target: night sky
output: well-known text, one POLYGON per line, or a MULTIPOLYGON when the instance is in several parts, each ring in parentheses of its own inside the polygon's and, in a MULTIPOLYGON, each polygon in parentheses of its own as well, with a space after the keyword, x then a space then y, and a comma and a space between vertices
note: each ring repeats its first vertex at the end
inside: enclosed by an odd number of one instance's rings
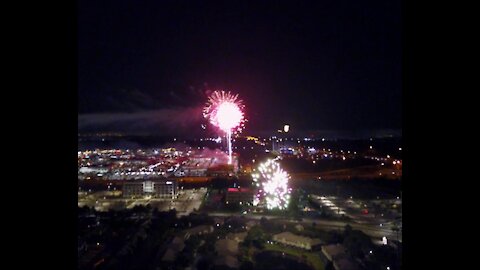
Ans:
POLYGON ((248 120, 246 132, 273 131, 288 123, 296 130, 352 130, 401 129, 401 1, 261 1, 160 1, 78 1, 79 131, 110 131, 163 133, 202 132, 200 111, 209 90, 224 89, 238 93, 244 101, 248 120))

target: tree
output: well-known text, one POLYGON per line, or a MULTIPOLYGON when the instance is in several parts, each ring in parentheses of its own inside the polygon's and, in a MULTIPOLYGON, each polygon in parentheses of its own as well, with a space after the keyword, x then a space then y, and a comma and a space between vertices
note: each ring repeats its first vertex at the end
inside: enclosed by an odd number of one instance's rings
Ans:
POLYGON ((262 217, 260 220, 260 223, 263 227, 267 222, 267 218, 263 216, 262 217))
POLYGON ((178 254, 176 260, 175 259, 175 264, 184 268, 189 266, 189 265, 193 263, 193 252, 190 250, 186 249, 178 254))
POLYGON ((392 227, 392 231, 396 232, 397 240, 398 242, 399 238, 399 234, 400 230, 399 228, 396 224, 392 227))
POLYGON ((346 236, 350 234, 352 231, 353 230, 350 224, 347 224, 346 226, 345 224, 344 233, 346 236))
POLYGON ((364 251, 371 249, 373 245, 369 236, 368 236, 362 232, 357 230, 352 230, 347 233, 345 233, 345 237, 343 243, 344 245, 349 251, 353 256, 361 258, 364 256, 364 251))
POLYGON ((243 261, 240 266, 240 270, 253 270, 254 268, 254 266, 252 262, 250 261, 243 261))
POLYGON ((249 244, 251 243, 254 246, 259 249, 263 249, 265 243, 267 239, 267 236, 264 231, 260 226, 255 226, 250 229, 244 241, 249 244))
POLYGON ((198 270, 208 270, 212 268, 213 262, 207 258, 203 258, 198 261, 197 265, 196 265, 198 270))
POLYGON ((199 236, 195 235, 191 235, 185 242, 185 248, 191 250, 193 250, 197 248, 200 244, 201 240, 200 240, 199 236))

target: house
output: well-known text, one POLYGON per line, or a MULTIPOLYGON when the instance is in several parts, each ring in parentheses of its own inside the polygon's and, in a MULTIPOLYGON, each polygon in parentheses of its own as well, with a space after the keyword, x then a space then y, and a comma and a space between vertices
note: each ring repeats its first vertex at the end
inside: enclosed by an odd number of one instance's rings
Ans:
POLYGON ((219 239, 215 244, 215 249, 217 253, 217 257, 213 263, 217 266, 226 266, 232 268, 237 268, 239 267, 239 263, 237 257, 239 250, 237 241, 229 239, 219 239))
POLYGON ((253 220, 251 220, 247 222, 246 223, 245 225, 247 230, 251 230, 250 229, 258 224, 258 222, 253 220))
POLYGON ((296 247, 308 250, 311 250, 319 246, 324 243, 320 239, 301 236, 288 232, 283 232, 273 236, 273 241, 287 245, 296 247))
POLYGON ((225 266, 231 268, 239 268, 239 264, 238 260, 235 257, 228 255, 227 256, 223 256, 216 258, 214 262, 215 266, 225 266))
POLYGON ((234 240, 228 239, 219 239, 215 244, 215 248, 219 256, 224 256, 231 255, 236 256, 238 252, 238 242, 234 240))
POLYGON ((239 233, 231 233, 227 234, 226 239, 228 239, 236 241, 238 243, 239 243, 243 242, 247 235, 247 232, 241 232, 239 233))
POLYGON ((242 188, 239 187, 235 188, 228 188, 226 194, 226 204, 250 204, 253 202, 254 192, 252 189, 246 188, 242 188))

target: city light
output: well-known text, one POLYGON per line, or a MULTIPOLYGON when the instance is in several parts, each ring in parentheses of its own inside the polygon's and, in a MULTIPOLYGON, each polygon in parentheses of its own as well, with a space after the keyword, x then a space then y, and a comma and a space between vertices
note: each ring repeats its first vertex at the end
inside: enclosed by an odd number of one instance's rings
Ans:
POLYGON ((289 127, 291 126, 288 125, 284 125, 284 131, 286 134, 289 130, 289 127))

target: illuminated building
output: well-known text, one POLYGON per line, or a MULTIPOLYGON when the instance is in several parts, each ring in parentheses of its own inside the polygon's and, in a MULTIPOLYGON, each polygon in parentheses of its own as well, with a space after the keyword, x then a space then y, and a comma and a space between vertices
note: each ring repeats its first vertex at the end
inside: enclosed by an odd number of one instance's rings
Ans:
POLYGON ((125 182, 123 186, 123 197, 141 196, 150 195, 159 198, 174 198, 177 194, 178 186, 176 180, 158 180, 154 181, 137 181, 125 182))
POLYGON ((250 204, 253 202, 253 198, 254 194, 252 190, 247 188, 229 188, 227 189, 226 198, 226 203, 229 204, 235 203, 238 204, 250 204))

